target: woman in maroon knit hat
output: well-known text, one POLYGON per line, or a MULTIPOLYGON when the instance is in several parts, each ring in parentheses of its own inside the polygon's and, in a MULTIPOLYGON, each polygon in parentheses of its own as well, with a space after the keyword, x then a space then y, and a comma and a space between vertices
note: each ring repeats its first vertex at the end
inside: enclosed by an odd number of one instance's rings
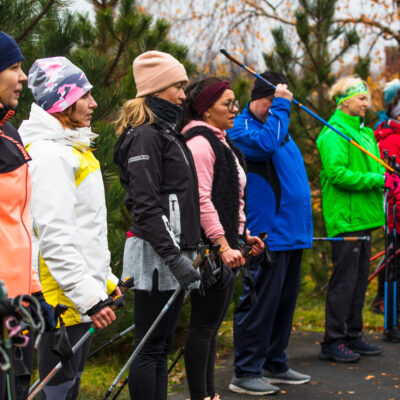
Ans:
POLYGON ((253 255, 260 254, 265 246, 258 237, 249 236, 246 228, 245 203, 244 194, 246 183, 245 165, 241 152, 231 143, 225 131, 233 126, 234 118, 238 111, 238 106, 230 83, 217 78, 207 78, 188 87, 186 91, 187 100, 185 106, 182 132, 193 155, 199 183, 200 217, 203 241, 210 244, 220 245, 220 255, 215 262, 219 272, 208 270, 203 271, 202 286, 191 293, 191 315, 190 328, 185 347, 185 362, 191 400, 216 400, 220 397, 215 393, 214 380, 214 368, 217 344, 217 333, 231 301, 236 281, 235 269, 244 265, 245 261, 241 254, 240 247, 245 243, 253 247, 253 255))

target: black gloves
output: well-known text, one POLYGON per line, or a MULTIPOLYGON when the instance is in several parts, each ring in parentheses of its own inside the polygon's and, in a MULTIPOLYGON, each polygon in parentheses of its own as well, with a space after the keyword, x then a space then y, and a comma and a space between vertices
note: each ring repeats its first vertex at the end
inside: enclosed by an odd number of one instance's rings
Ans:
POLYGON ((181 254, 180 255, 166 258, 165 261, 167 265, 170 269, 172 273, 178 281, 182 289, 186 290, 190 284, 199 280, 200 280, 200 274, 193 266, 193 262, 187 257, 181 254))
POLYGON ((95 314, 101 310, 103 308, 107 306, 111 306, 113 302, 113 299, 110 295, 107 299, 100 301, 85 313, 90 316, 91 316, 95 314))
POLYGON ((54 313, 54 307, 48 303, 46 301, 41 291, 32 294, 38 301, 40 305, 42 314, 45 322, 46 326, 45 330, 48 331, 53 328, 57 327, 57 322, 54 313))

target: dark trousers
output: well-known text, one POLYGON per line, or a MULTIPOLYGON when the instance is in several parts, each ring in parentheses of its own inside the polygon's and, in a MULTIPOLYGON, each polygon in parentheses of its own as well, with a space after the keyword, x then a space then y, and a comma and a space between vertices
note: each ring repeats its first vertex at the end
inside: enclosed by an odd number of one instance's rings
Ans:
MULTIPOLYGON (((30 384, 34 349, 34 337, 30 334, 29 338, 30 338, 28 345, 26 347, 22 348, 13 347, 14 360, 13 361, 15 389, 16 395, 16 400, 24 400, 27 398, 30 384)), ((7 378, 6 373, 0 370, 0 400, 8 400, 7 389, 7 378)))
MULTIPOLYGON (((90 337, 76 352, 69 360, 69 371, 73 373, 73 377, 68 375, 64 367, 53 377, 40 393, 40 400, 77 400, 79 393, 79 388, 82 374, 89 352, 92 339, 90 337)), ((53 342, 56 331, 52 330, 44 333, 38 349, 38 366, 40 379, 43 380, 60 360, 60 357, 52 351, 53 342)), ((83 323, 66 327, 69 340, 72 347, 88 330, 91 323, 83 323)))
POLYGON ((185 364, 187 377, 191 400, 202 400, 209 395, 212 399, 215 395, 214 378, 214 369, 216 356, 217 342, 217 332, 223 320, 232 298, 236 281, 236 275, 229 271, 229 275, 223 288, 218 283, 205 290, 205 296, 200 295, 199 290, 192 291, 191 296, 191 317, 190 326, 185 346, 185 364))
POLYGON ((274 373, 285 372, 288 368, 286 363, 287 357, 285 353, 289 340, 299 285, 302 253, 302 249, 289 251, 272 252, 272 257, 277 263, 271 268, 264 268, 259 265, 261 257, 256 257, 250 262, 251 272, 254 279, 257 296, 257 304, 252 306, 249 287, 243 282, 243 290, 239 305, 234 317, 234 340, 235 362, 235 373, 237 377, 250 376, 261 376, 263 367, 274 373))
MULTIPOLYGON (((131 398, 135 400, 166 400, 168 386, 167 357, 173 341, 176 326, 183 301, 184 293, 183 290, 161 320, 136 358, 131 365, 129 375, 129 389, 131 398)), ((135 348, 147 332, 167 302, 175 291, 160 291, 154 290, 151 292, 135 290, 135 300, 134 309, 136 330, 135 343, 135 348)))
MULTIPOLYGON (((329 282, 326 300, 325 333, 324 344, 328 344, 336 341, 356 338, 362 333, 362 312, 368 280, 370 252, 371 246, 370 241, 360 241, 358 242, 332 242, 332 257, 333 271, 329 282)), ((337 235, 341 237, 352 236, 371 236, 371 230, 361 230, 363 231, 349 232, 337 235)))

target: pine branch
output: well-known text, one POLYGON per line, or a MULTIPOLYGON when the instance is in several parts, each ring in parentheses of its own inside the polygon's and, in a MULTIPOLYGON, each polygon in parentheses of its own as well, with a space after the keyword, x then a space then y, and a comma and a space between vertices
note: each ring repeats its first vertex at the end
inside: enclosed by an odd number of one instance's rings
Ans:
POLYGON ((42 11, 31 23, 22 33, 17 39, 16 37, 16 42, 19 42, 23 40, 28 34, 39 22, 47 12, 48 12, 51 7, 56 1, 57 0, 49 0, 49 1, 42 11))

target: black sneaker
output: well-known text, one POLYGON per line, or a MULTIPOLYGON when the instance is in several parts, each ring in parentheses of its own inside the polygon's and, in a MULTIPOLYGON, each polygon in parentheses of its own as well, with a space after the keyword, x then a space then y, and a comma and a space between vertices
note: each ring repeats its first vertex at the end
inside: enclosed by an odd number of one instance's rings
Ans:
POLYGON ((384 331, 383 336, 383 340, 389 342, 396 343, 400 343, 400 331, 399 327, 395 326, 397 327, 392 327, 391 329, 384 331))
POLYGON ((381 354, 383 350, 381 346, 373 345, 369 344, 362 335, 356 338, 357 339, 347 340, 346 343, 347 347, 351 350, 361 355, 368 356, 373 356, 381 354))
POLYGON ((351 350, 341 341, 337 341, 329 344, 322 345, 320 354, 318 359, 325 360, 333 360, 339 362, 350 363, 357 362, 360 358, 360 354, 356 353, 351 350))

